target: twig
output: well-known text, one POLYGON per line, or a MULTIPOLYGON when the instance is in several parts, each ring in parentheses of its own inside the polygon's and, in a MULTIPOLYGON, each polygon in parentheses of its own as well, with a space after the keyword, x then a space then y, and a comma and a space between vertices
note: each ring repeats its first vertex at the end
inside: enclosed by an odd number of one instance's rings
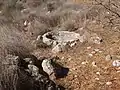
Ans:
POLYGON ((120 17, 120 14, 112 10, 104 5, 103 4, 103 3, 96 0, 94 0, 106 9, 115 14, 119 17, 120 17))

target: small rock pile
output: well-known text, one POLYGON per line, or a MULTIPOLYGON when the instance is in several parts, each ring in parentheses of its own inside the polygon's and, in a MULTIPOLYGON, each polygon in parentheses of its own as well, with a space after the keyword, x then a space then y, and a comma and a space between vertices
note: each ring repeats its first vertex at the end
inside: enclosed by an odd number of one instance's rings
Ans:
POLYGON ((69 47, 71 47, 75 45, 78 40, 79 40, 80 36, 78 33, 66 31, 59 31, 57 32, 50 32, 46 33, 42 36, 43 40, 43 42, 49 46, 52 46, 53 47, 52 52, 55 53, 64 51, 66 48, 67 47, 71 46, 69 47))
POLYGON ((86 41, 91 42, 96 44, 100 44, 102 42, 102 38, 101 38, 96 34, 91 34, 91 35, 87 32, 85 32, 81 35, 78 33, 66 31, 55 31, 53 32, 48 32, 41 36, 41 35, 38 36, 37 41, 37 42, 41 41, 41 37, 42 38, 42 42, 48 46, 52 47, 52 52, 55 53, 61 52, 65 51, 68 47, 74 47, 77 43, 78 41, 82 43, 86 41))
POLYGON ((42 82, 43 85, 46 85, 45 89, 42 90, 63 90, 57 85, 56 85, 54 80, 56 79, 55 73, 54 69, 55 69, 52 64, 51 62, 53 62, 49 59, 45 59, 43 60, 41 65, 44 72, 48 74, 49 78, 48 78, 40 73, 39 72, 40 69, 38 69, 40 68, 35 65, 34 64, 34 63, 31 58, 25 58, 24 61, 29 64, 26 66, 29 68, 24 70, 30 74, 28 75, 31 75, 38 83, 39 81, 40 86, 42 82))

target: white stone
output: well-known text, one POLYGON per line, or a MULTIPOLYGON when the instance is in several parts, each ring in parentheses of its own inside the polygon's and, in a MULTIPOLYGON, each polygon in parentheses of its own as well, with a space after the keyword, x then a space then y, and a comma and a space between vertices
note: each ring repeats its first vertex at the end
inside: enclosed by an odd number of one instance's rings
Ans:
POLYGON ((56 53, 62 51, 66 48, 67 45, 71 47, 75 46, 80 37, 80 35, 78 33, 66 31, 57 31, 55 32, 49 32, 45 33, 42 37, 43 37, 43 43, 47 44, 49 47, 51 45, 53 47, 52 51, 56 53))
POLYGON ((2 12, 3 11, 0 11, 0 15, 2 12))
POLYGON ((39 41, 41 39, 41 35, 38 35, 37 39, 35 40, 39 41))
POLYGON ((91 49, 91 46, 90 46, 88 47, 87 48, 87 49, 91 49))
POLYGON ((92 64, 94 67, 97 67, 96 62, 93 61, 92 64))
POLYGON ((112 64, 114 66, 119 67, 120 65, 120 60, 114 60, 112 64))
POLYGON ((99 49, 94 49, 94 51, 99 52, 99 49))
POLYGON ((93 51, 90 53, 94 54, 97 52, 93 51))
POLYGON ((61 57, 62 61, 65 57, 61 57))
POLYGON ((96 72, 97 75, 100 75, 100 72, 96 72))
POLYGON ((83 65, 87 63, 85 62, 80 63, 83 65))
POLYGON ((71 61, 73 59, 69 58, 68 61, 71 61))
POLYGON ((92 54, 87 54, 91 57, 94 55, 92 54))
POLYGON ((117 71, 117 73, 120 73, 120 71, 117 71))
POLYGON ((45 71, 48 75, 52 75, 50 74, 54 73, 54 68, 51 63, 51 60, 45 59, 44 61, 43 59, 42 65, 43 71, 45 71))
POLYGON ((95 80, 101 80, 99 78, 95 78, 95 80))
POLYGON ((24 26, 27 26, 27 21, 25 21, 24 24, 24 26))
POLYGON ((111 85, 113 83, 109 81, 105 83, 107 84, 105 85, 111 85))
POLYGON ((54 40, 47 37, 47 36, 51 35, 52 36, 50 32, 47 33, 42 36, 43 38, 43 43, 47 44, 48 46, 52 45, 53 41, 54 40))
POLYGON ((32 76, 37 76, 39 73, 39 68, 34 65, 30 64, 29 63, 28 68, 30 71, 31 73, 32 71, 32 76))
POLYGON ((66 31, 59 31, 58 34, 59 35, 55 38, 59 41, 57 42, 72 42, 78 40, 79 40, 80 35, 78 33, 66 31))
POLYGON ((104 51, 99 51, 99 53, 102 53, 104 51))
POLYGON ((105 12, 108 14, 110 14, 110 12, 105 12))

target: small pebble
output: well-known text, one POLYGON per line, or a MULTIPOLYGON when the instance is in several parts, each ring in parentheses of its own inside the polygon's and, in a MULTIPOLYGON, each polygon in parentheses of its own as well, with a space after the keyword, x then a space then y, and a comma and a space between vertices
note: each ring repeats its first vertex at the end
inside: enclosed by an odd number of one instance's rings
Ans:
POLYGON ((120 67, 116 68, 120 70, 120 67))
POLYGON ((99 51, 99 53, 102 53, 102 51, 99 51))
POLYGON ((92 65, 95 67, 97 67, 96 62, 92 62, 92 65))
POLYGON ((93 51, 90 53, 94 54, 97 52, 93 51))
POLYGON ((65 57, 60 58, 63 60, 65 57))
POLYGON ((95 20, 93 21, 92 22, 92 23, 96 23, 96 20, 95 20))
POLYGON ((94 55, 92 54, 87 54, 91 57, 94 55))
POLYGON ((117 71, 118 74, 120 71, 117 71))
POLYGON ((80 28, 79 29, 79 30, 83 30, 85 28, 82 27, 80 28))
POLYGON ((78 70, 75 68, 73 68, 73 70, 78 70))
POLYGON ((24 26, 27 26, 27 21, 25 21, 24 24, 24 26))
POLYGON ((107 55, 105 58, 105 60, 110 61, 108 60, 112 60, 112 56, 111 55, 107 55))
POLYGON ((111 85, 113 83, 111 82, 106 82, 106 85, 111 85))
POLYGON ((0 11, 0 15, 2 12, 3 11, 0 11))
POLYGON ((100 72, 96 72, 97 75, 100 75, 100 72))
POLYGON ((108 14, 110 14, 110 12, 105 12, 108 14))
POLYGON ((74 75, 75 78, 77 78, 77 75, 74 75))
POLYGON ((87 49, 91 49, 91 46, 90 46, 88 47, 87 48, 87 49))
POLYGON ((104 69, 108 69, 108 67, 104 67, 104 69))
POLYGON ((68 61, 71 61, 73 59, 69 58, 68 61))
POLYGON ((94 51, 98 52, 100 50, 98 49, 94 49, 94 51))
POLYGON ((87 62, 82 62, 81 64, 83 65, 89 63, 87 62))
POLYGON ((113 61, 112 65, 118 67, 120 66, 120 60, 117 60, 113 61))
POLYGON ((101 80, 99 78, 95 78, 95 80, 101 80))

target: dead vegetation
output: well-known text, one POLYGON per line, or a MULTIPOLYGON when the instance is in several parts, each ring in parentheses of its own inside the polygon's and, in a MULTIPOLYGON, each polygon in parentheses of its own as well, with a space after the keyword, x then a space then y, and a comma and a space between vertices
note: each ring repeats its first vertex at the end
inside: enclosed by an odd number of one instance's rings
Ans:
MULTIPOLYGON (((120 38, 119 34, 116 34, 120 32, 120 2, 117 0, 83 0, 29 0, 1 0, 0 3, 0 65, 0 69, 2 72, 0 74, 0 79, 2 82, 0 83, 1 87, 0 88, 4 90, 20 90, 16 88, 19 81, 18 74, 17 70, 19 70, 17 65, 19 61, 16 61, 16 64, 11 66, 9 61, 7 57, 5 57, 9 54, 21 57, 21 58, 31 54, 31 53, 39 57, 40 57, 39 52, 38 55, 34 54, 38 51, 36 49, 40 48, 41 49, 40 54, 44 54, 44 56, 49 53, 48 48, 44 47, 44 52, 42 51, 43 47, 42 45, 34 49, 33 42, 36 39, 38 35, 42 35, 47 32, 50 31, 56 31, 61 30, 70 31, 81 32, 78 30, 86 30, 90 32, 91 33, 99 33, 104 36, 106 41, 108 40, 109 42, 104 42, 105 44, 104 48, 106 47, 108 48, 114 44, 114 43, 118 43, 119 46, 119 41, 113 40, 112 41, 112 37, 116 39, 117 37, 120 38), (3 62, 5 61, 9 64, 5 66, 4 66, 3 62), (111 37, 112 33, 113 33, 117 35, 111 37), (103 32, 98 31, 103 29, 103 32)), ((59 57, 63 57, 60 55, 66 56, 65 60, 61 61, 64 65, 68 65, 70 69, 71 68, 77 68, 77 67, 81 70, 80 71, 78 70, 79 74, 78 78, 75 78, 73 73, 76 73, 74 69, 73 72, 70 72, 70 76, 66 77, 65 80, 63 79, 58 80, 57 82, 66 87, 67 90, 107 90, 107 86, 102 87, 100 83, 98 85, 97 82, 93 80, 94 81, 86 82, 93 76, 97 77, 93 74, 94 70, 90 67, 92 66, 87 66, 84 71, 84 66, 80 66, 80 67, 76 66, 77 63, 81 64, 83 59, 84 60, 88 59, 90 58, 84 56, 85 50, 85 46, 83 45, 82 53, 81 53, 76 49, 77 47, 69 52, 58 55, 59 57), (81 61, 79 62, 75 61, 75 62, 71 61, 68 64, 69 60, 66 58, 72 55, 73 57, 72 61, 73 60, 75 60, 82 57, 81 61), (79 84, 75 84, 74 86, 75 81, 81 83, 79 84), (66 84, 67 82, 66 80, 71 81, 66 84), (79 54, 80 54, 81 57, 79 57, 78 53, 79 54), (89 85, 87 87, 87 84, 91 84, 89 85), (76 56, 73 54, 76 53, 76 56), (73 66, 71 65, 73 62, 73 66), (91 70, 93 70, 93 72, 91 72, 91 70), (74 85, 69 85, 72 84, 74 85)), ((22 78, 27 80, 30 79, 29 83, 30 85, 34 83, 29 77, 26 79, 27 76, 22 76, 22 74, 21 75, 22 78)), ((115 84, 118 85, 113 87, 112 89, 108 87, 109 89, 110 90, 119 90, 116 88, 119 84, 115 84)), ((103 79, 107 78, 107 76, 103 77, 103 76, 99 78, 102 78, 103 82, 105 82, 103 79)), ((101 62, 101 57, 99 60, 97 57, 98 61, 97 63, 101 62)), ((104 66, 105 66, 105 62, 102 62, 104 66)), ((24 74, 24 71, 19 71, 22 73, 24 74)), ((78 49, 82 49, 79 46, 78 47, 78 49)), ((10 61, 14 63, 13 59, 10 61)), ((103 72, 104 70, 98 69, 103 72)), ((116 51, 117 54, 120 51, 116 51)), ((20 86, 23 83, 21 82, 20 86)), ((84 43, 87 47, 86 43, 84 43)), ((96 58, 95 56, 93 59, 96 58)), ((91 60, 90 63, 92 63, 91 60)), ((28 87, 30 87, 29 84, 28 87)))

